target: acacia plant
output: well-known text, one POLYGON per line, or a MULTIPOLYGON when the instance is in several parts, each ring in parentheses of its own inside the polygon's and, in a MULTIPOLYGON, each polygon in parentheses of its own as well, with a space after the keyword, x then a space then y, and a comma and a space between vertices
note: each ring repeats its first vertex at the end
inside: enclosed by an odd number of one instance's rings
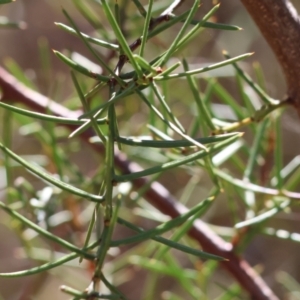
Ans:
MULTIPOLYGON (((253 79, 241 68, 240 61, 247 62, 251 53, 242 53, 234 57, 223 51, 224 60, 194 67, 189 55, 206 29, 240 31, 240 26, 213 22, 220 5, 213 2, 210 10, 204 12, 200 0, 187 3, 183 0, 167 1, 140 1, 72 0, 74 6, 91 25, 91 33, 83 33, 77 21, 68 10, 62 9, 66 23, 56 23, 57 28, 77 37, 89 53, 90 60, 74 51, 54 49, 56 58, 69 67, 72 90, 59 104, 55 71, 51 69, 49 48, 41 47, 43 73, 54 91, 50 97, 43 96, 35 82, 30 81, 16 63, 5 64, 8 70, 0 69, 2 137, 0 145, 6 184, 0 206, 4 212, 1 223, 9 228, 21 241, 20 256, 36 262, 35 266, 22 270, 2 270, 0 276, 14 280, 36 274, 53 274, 62 281, 60 291, 75 299, 278 299, 274 292, 288 295, 294 291, 287 283, 279 290, 273 280, 271 289, 242 256, 257 236, 272 236, 277 239, 287 238, 292 242, 299 242, 299 235, 266 224, 270 219, 275 220, 281 212, 294 210, 300 195, 295 191, 300 180, 299 161, 297 157, 284 165, 280 122, 285 107, 293 105, 299 110, 298 71, 291 72, 293 51, 290 56, 280 49, 295 33, 299 20, 293 23, 294 11, 288 1, 258 1, 242 0, 277 54, 288 80, 288 97, 280 101, 270 96, 260 67, 255 63, 253 79), (239 95, 232 95, 218 80, 227 65, 235 71, 234 79, 239 95), (227 227, 211 225, 209 214, 225 208, 227 212, 227 227), (22 136, 24 148, 34 140, 36 147, 33 155, 14 149, 14 141, 22 136), (74 270, 79 267, 85 279, 61 278, 65 265, 74 270), (219 277, 219 265, 232 275, 231 283, 219 277), (291 25, 286 31, 282 26, 283 21, 291 25), (29 175, 22 173, 23 168, 29 171, 29 175)), ((43 289, 42 278, 23 298, 29 299, 43 289)), ((3 26, 23 27, 5 20, 3 26)))

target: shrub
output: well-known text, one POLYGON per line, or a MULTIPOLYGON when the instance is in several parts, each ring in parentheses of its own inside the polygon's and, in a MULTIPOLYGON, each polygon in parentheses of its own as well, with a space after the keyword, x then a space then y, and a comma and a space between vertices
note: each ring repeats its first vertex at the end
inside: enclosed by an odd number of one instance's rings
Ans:
MULTIPOLYGON (((269 219, 275 220, 284 211, 288 212, 300 195, 294 191, 299 183, 298 156, 285 165, 282 152, 281 119, 283 109, 291 103, 290 97, 280 102, 269 95, 259 64, 254 65, 254 80, 240 66, 240 61, 248 61, 249 53, 232 57, 223 51, 224 59, 213 63, 198 63, 195 68, 191 56, 205 29, 239 31, 239 26, 212 22, 219 5, 214 5, 199 18, 200 0, 195 0, 191 7, 181 6, 183 1, 174 1, 171 5, 166 1, 143 3, 139 2, 73 1, 74 5, 94 30, 91 34, 82 33, 77 21, 68 10, 62 10, 67 24, 56 23, 58 29, 76 36, 88 51, 88 58, 73 51, 54 50, 55 56, 69 67, 72 87, 60 104, 32 90, 35 86, 15 63, 5 64, 16 79, 2 69, 0 73, 2 128, 2 165, 5 170, 5 201, 0 201, 0 206, 9 216, 2 221, 21 241, 19 256, 38 262, 36 266, 20 271, 0 274, 0 276, 13 278, 49 272, 62 280, 61 291, 78 299, 209 299, 245 299, 247 292, 254 299, 276 299, 273 293, 242 257, 257 236, 271 236, 298 242, 298 235, 281 229, 273 222, 267 226, 269 219), (228 92, 217 77, 231 77, 233 72, 238 95, 228 92), (219 277, 219 263, 233 275, 233 282, 219 277), (25 149, 14 149, 14 141, 22 137, 25 149), (85 279, 75 277, 78 266, 85 279), (34 155, 28 145, 34 140, 34 155), (72 274, 67 272, 63 265, 71 266, 72 274), (22 169, 27 169, 31 175, 24 175, 22 169)), ((47 43, 42 39, 41 50, 43 75, 54 88, 60 82, 51 66, 47 43)), ((282 271, 280 278, 292 279, 282 271)), ((40 287, 39 283, 34 289, 36 294, 40 287)), ((63 86, 68 90, 68 82, 63 86)))

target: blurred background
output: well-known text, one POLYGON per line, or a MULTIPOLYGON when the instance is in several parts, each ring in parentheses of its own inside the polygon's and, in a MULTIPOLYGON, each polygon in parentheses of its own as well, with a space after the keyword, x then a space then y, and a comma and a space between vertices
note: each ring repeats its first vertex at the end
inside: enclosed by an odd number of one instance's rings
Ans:
MULTIPOLYGON (((70 0, 18 0, 14 4, 0 6, 0 15, 8 16, 9 20, 26 22, 27 26, 25 30, 9 29, 0 29, 0 61, 2 66, 9 66, 13 59, 25 72, 26 76, 32 80, 40 92, 63 104, 73 91, 68 68, 51 52, 52 78, 43 71, 40 48, 47 47, 60 51, 75 51, 93 61, 92 57, 79 39, 59 29, 53 22, 67 23, 61 9, 65 8, 82 31, 93 35, 94 31, 90 24, 83 18, 70 0), (51 82, 55 78, 60 84, 60 93, 54 93, 51 82)), ((237 25, 244 29, 240 31, 223 31, 208 29, 204 30, 196 41, 183 53, 193 65, 216 62, 223 59, 222 50, 226 50, 233 56, 254 51, 254 55, 241 64, 246 71, 253 75, 252 63, 257 61, 261 64, 266 80, 269 94, 277 99, 283 99, 285 92, 285 82, 279 66, 273 54, 239 0, 223 0, 214 20, 221 23, 237 25)), ((245 252, 245 257, 251 265, 256 266, 270 286, 285 299, 300 299, 300 294, 285 298, 280 279, 280 271, 286 272, 299 282, 300 274, 298 266, 300 245, 292 242, 261 236, 254 239, 245 252)), ((6 300, 28 299, 69 299, 57 288, 63 284, 71 285, 75 281, 81 290, 86 288, 91 278, 90 266, 86 264, 82 267, 64 267, 39 275, 18 279, 0 279, 0 295, 6 300)), ((0 271, 5 272, 25 269, 37 265, 33 260, 22 259, 22 255, 16 251, 20 245, 20 240, 14 232, 0 223, 0 271)), ((285 164, 299 154, 300 120, 291 108, 284 113, 282 125, 284 145, 283 146, 284 160, 285 164)), ((141 299, 139 279, 143 285, 144 272, 140 270, 127 270, 121 290, 127 294, 129 299, 137 300, 141 299)), ((212 209, 206 217, 206 221, 214 225, 231 226, 225 201, 219 201, 217 206, 212 209)), ((86 146, 82 146, 85 155, 73 154, 78 166, 87 174, 93 173, 94 164, 100 160, 86 146)), ((170 176, 162 177, 161 181, 175 196, 180 197, 183 185, 187 182, 187 176, 175 172, 170 176)), ((37 153, 41 147, 32 137, 22 137, 17 134, 14 140, 14 149, 25 154, 37 153)), ((299 212, 294 212, 287 215, 279 214, 275 221, 283 228, 292 232, 299 232, 299 212)), ((162 48, 170 43, 179 27, 174 26, 173 32, 156 37, 151 49, 146 53, 150 58, 156 46, 162 48)), ((239 100, 235 81, 225 70, 224 77, 218 73, 219 80, 230 93, 239 100)), ((137 134, 143 123, 143 113, 138 107, 131 110, 137 112, 129 121, 138 124, 134 129, 124 129, 124 133, 137 134)), ((207 192, 210 183, 204 178, 202 182, 192 196, 197 202, 197 194, 207 192)), ((221 269, 215 277, 226 286, 232 279, 221 269)), ((198 18, 204 15, 212 6, 211 1, 204 1, 199 10, 198 18)), ((176 290, 173 281, 166 279, 158 289, 162 291, 165 289, 176 290)), ((127 28, 131 42, 140 35, 140 28, 127 28)), ((177 100, 175 110, 180 111, 183 107, 180 103, 180 98, 185 96, 185 90, 177 90, 177 100)), ((91 1, 95 14, 104 17, 98 6, 91 1)), ((194 2, 188 0, 179 9, 184 10, 194 2)), ((134 5, 129 5, 129 13, 136 13, 134 5)), ((214 293, 212 289, 207 299, 214 299, 214 293)), ((294 1, 295 6, 300 10, 300 2, 294 1)), ((0 218, 9 218, 1 212, 0 218)), ((183 115, 181 121, 187 123, 183 115)), ((151 222, 145 226, 152 226, 151 222)))

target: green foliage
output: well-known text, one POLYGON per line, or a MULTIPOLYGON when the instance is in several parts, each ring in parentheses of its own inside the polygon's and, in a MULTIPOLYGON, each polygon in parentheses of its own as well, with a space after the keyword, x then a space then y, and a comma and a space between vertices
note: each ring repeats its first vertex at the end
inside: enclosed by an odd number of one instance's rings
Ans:
MULTIPOLYGON (((205 28, 235 31, 240 27, 209 22, 220 6, 216 4, 201 20, 197 16, 201 0, 196 0, 190 9, 175 16, 176 8, 164 1, 150 1, 146 7, 138 1, 133 1, 135 6, 122 21, 119 16, 128 10, 128 1, 115 2, 113 7, 109 1, 73 1, 74 5, 94 28, 97 36, 82 33, 71 13, 62 10, 69 24, 56 23, 57 27, 77 37, 104 72, 98 73, 74 58, 74 53, 54 50, 55 55, 72 70, 71 77, 74 88, 72 94, 63 102, 71 109, 82 106, 82 113, 63 117, 54 115, 50 106, 45 113, 35 112, 30 109, 0 102, 4 129, 0 146, 2 166, 6 169, 6 204, 0 201, 0 207, 12 218, 2 221, 17 232, 28 257, 45 263, 31 269, 9 273, 1 273, 0 277, 20 277, 48 271, 72 261, 89 260, 93 267, 89 287, 85 290, 74 283, 72 287, 62 286, 60 290, 76 299, 128 299, 119 289, 131 265, 147 270, 147 277, 143 286, 141 299, 157 299, 159 291, 157 287, 162 276, 168 276, 179 284, 175 292, 163 292, 163 299, 206 299, 210 293, 207 283, 216 281, 213 277, 218 261, 227 259, 202 250, 187 235, 195 220, 204 214, 225 197, 231 212, 229 236, 224 233, 224 239, 234 238, 239 241, 235 252, 242 252, 257 234, 276 236, 276 229, 264 227, 267 221, 295 204, 292 199, 300 199, 300 194, 293 192, 300 179, 299 158, 284 166, 282 159, 282 148, 280 119, 285 103, 274 99, 266 92, 260 69, 256 67, 257 83, 237 65, 239 61, 247 59, 251 54, 242 54, 232 58, 225 52, 223 61, 193 69, 187 58, 181 59, 201 36, 205 28), (189 211, 170 221, 145 201, 145 195, 151 182, 161 177, 176 182, 176 176, 184 176, 180 201, 189 207, 189 211), (12 135, 16 123, 23 135, 34 136, 41 148, 44 164, 38 162, 38 155, 26 156, 12 150, 12 135), (79 167, 74 156, 85 159, 90 154, 81 145, 79 137, 92 129, 95 136, 89 143, 100 144, 104 155, 96 154, 92 176, 79 167), (227 65, 234 67, 240 102, 215 79, 210 78, 210 70, 218 70, 227 65), (145 169, 123 174, 116 164, 115 157, 125 152, 130 159, 143 165, 145 169), (152 39, 179 25, 180 29, 166 49, 155 45, 152 39), (68 223, 75 228, 75 219, 80 221, 81 239, 71 232, 66 238, 58 235, 59 229, 68 223), (131 182, 145 176, 150 177, 150 183, 134 193, 131 182), (18 172, 22 167, 39 179, 38 189, 31 177, 15 178, 13 173, 18 172), (260 167, 266 163, 272 152, 275 160, 262 179, 258 176, 260 167), (130 229, 135 235, 115 239, 114 232, 126 232, 124 228, 130 229), (216 104, 216 100, 231 111, 232 117, 226 117, 216 104), (174 250, 179 250, 190 267, 183 266, 174 250), (27 227, 36 232, 33 242, 24 233, 27 227), (270 135, 275 136, 275 144, 270 148, 265 139, 270 135), (160 224, 146 230, 146 219, 160 224), (94 16, 93 6, 102 11, 101 18, 94 16), (107 294, 98 289, 101 281, 107 287, 107 294), (195 198, 197 186, 202 186, 203 192, 195 198), (52 246, 52 242, 64 253, 62 257, 52 246), (115 256, 109 253, 112 248, 122 253, 115 256), (254 93, 255 102, 247 92, 250 87, 254 93), (248 235, 238 229, 245 227, 249 230, 248 235), (128 32, 124 28, 138 28, 128 32), (246 128, 246 137, 240 131, 246 128), (136 225, 139 220, 143 227, 136 225), (182 70, 175 72, 182 65, 182 70)), ((235 284, 226 289, 219 283, 217 299, 245 299, 243 291, 235 284)), ((7 62, 6 67, 24 84, 33 88, 15 62, 7 62)), ((44 73, 53 75, 55 71, 50 69, 48 48, 42 49, 44 73)), ((222 236, 222 228, 215 229, 222 236)))
POLYGON ((4 4, 13 2, 15 0, 0 0, 0 4, 4 4))

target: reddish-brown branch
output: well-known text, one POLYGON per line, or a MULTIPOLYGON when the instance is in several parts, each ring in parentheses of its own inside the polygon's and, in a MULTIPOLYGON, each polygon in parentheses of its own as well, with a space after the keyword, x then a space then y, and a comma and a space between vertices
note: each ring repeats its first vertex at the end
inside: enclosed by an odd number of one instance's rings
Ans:
POLYGON ((241 1, 259 28, 261 32, 275 54, 285 74, 287 85, 287 95, 292 103, 294 104, 300 117, 300 33, 300 19, 296 10, 288 0, 242 0, 241 1))
MULTIPOLYGON (((198 241, 201 246, 205 251, 227 258, 229 260, 221 263, 224 268, 229 271, 236 280, 251 296, 252 299, 263 300, 273 300, 278 299, 262 279, 252 268, 248 263, 233 252, 232 245, 226 242, 212 231, 203 221, 197 220, 189 232, 190 237, 198 241)), ((4 69, 0 68, 0 87, 2 91, 2 101, 10 103, 16 102, 24 104, 35 111, 42 112, 50 111, 52 114, 63 117, 78 117, 80 112, 73 112, 40 94, 29 89, 17 81, 14 77, 7 73, 4 69)), ((187 208, 181 204, 158 182, 153 182, 144 197, 158 209, 165 214, 174 218, 187 211, 187 208)), ((125 154, 116 151, 115 162, 119 169, 126 173, 132 173, 141 170, 141 167, 137 164, 128 160, 125 154)), ((144 177, 133 181, 133 184, 136 189, 143 187, 148 182, 144 177)), ((92 135, 92 131, 85 131, 80 137, 87 143, 92 135)), ((98 153, 103 153, 104 148, 97 144, 91 144, 98 153)), ((74 128, 72 125, 68 127, 74 128)))

